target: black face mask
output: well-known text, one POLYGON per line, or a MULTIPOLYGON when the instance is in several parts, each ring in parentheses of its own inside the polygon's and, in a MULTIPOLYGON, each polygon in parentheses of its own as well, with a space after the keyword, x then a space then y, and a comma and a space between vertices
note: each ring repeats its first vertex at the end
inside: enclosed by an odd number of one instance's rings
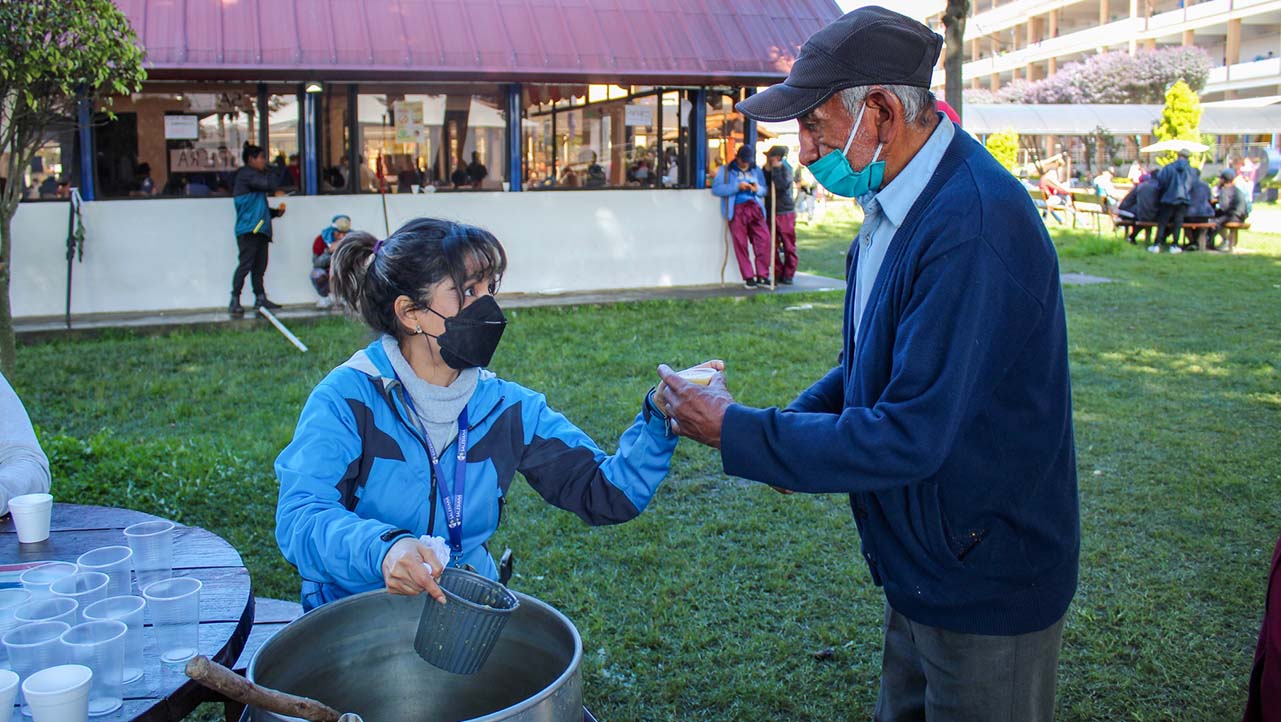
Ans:
POLYGON ((451 368, 458 370, 488 366, 504 332, 507 322, 503 313, 493 296, 484 296, 464 308, 453 317, 446 317, 430 308, 426 309, 444 319, 445 332, 438 336, 433 336, 439 343, 442 360, 451 368))

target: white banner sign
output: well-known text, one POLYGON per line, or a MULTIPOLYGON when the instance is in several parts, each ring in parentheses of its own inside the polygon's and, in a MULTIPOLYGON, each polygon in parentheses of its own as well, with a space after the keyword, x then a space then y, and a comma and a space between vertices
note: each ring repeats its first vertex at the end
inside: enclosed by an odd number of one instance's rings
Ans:
POLYGON ((235 171, 240 165, 240 156, 224 148, 215 150, 200 148, 189 149, 171 150, 169 173, 235 171))
POLYGON ((653 106, 640 104, 630 104, 625 106, 625 126, 648 126, 653 124, 653 106))
POLYGON ((198 128, 198 116, 192 115, 166 115, 164 119, 165 125, 165 138, 171 140, 198 139, 199 135, 198 128))

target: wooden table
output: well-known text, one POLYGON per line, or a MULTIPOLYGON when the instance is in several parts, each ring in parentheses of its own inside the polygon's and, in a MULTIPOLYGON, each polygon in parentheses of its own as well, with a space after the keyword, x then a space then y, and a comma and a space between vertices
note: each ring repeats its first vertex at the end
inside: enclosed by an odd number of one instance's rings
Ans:
MULTIPOLYGON (((203 582, 200 598, 200 653, 231 667, 238 659, 254 622, 254 603, 249 574, 236 550, 222 538, 201 528, 179 526, 175 529, 173 558, 174 576, 191 576, 203 582)), ((12 565, 43 561, 75 561, 80 554, 98 547, 127 544, 122 530, 133 523, 159 519, 151 515, 127 509, 57 503, 53 506, 50 539, 37 544, 19 544, 11 518, 0 521, 0 565, 12 565)), ((91 718, 96 722, 169 722, 182 719, 207 697, 202 687, 187 679, 180 666, 161 665, 151 631, 147 628, 144 677, 125 686, 123 706, 113 714, 91 718)))

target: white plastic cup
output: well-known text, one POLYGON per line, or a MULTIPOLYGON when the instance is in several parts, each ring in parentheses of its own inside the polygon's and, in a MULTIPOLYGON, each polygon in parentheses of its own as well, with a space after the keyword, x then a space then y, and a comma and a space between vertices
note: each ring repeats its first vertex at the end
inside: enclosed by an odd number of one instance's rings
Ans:
POLYGON ((13 709, 19 689, 20 678, 18 674, 10 670, 0 670, 0 720, 9 721, 4 715, 12 716, 13 709))
MULTIPOLYGON (((14 617, 14 613, 17 608, 30 602, 31 597, 30 592, 24 589, 11 588, 0 590, 0 638, 11 629, 17 626, 18 622, 14 617)), ((8 657, 1 644, 0 647, 0 668, 8 669, 8 657)), ((2 710, 5 708, 0 704, 0 720, 4 720, 2 710)))
POLYGON ((60 579, 77 573, 78 569, 77 565, 67 562, 50 562, 24 571, 19 578, 22 585, 32 596, 32 601, 51 598, 53 594, 48 590, 52 583, 60 579))
POLYGON ((196 578, 180 577, 152 583, 142 590, 155 635, 162 663, 182 663, 198 654, 199 640, 199 599, 202 583, 196 578))
POLYGON ((9 507, 20 543, 37 543, 47 540, 49 536, 53 497, 46 493, 19 495, 9 500, 9 507))
POLYGON ((91 604, 107 597, 110 578, 105 574, 97 572, 81 572, 56 581, 49 588, 55 598, 68 598, 77 601, 76 619, 75 623, 83 622, 83 609, 91 604))
POLYGON ((15 629, 30 624, 53 621, 67 623, 69 626, 78 622, 78 602, 74 599, 63 597, 34 600, 14 609, 15 629))
POLYGON ((81 555, 77 560, 77 565, 80 571, 105 573, 110 579, 107 596, 127 595, 131 593, 131 577, 133 553, 131 547, 118 545, 98 548, 81 555))
POLYGON ((123 678, 123 683, 129 683, 141 678, 144 672, 144 651, 145 647, 144 628, 144 611, 146 603, 144 598, 136 596, 117 596, 98 601, 83 610, 85 621, 116 620, 126 624, 128 631, 125 642, 125 652, 123 678))
POLYGON ((84 623, 71 628, 62 634, 60 639, 69 651, 71 662, 89 667, 93 673, 89 695, 88 712, 89 716, 100 716, 116 711, 123 705, 123 672, 128 628, 123 622, 116 620, 104 620, 84 623))
MULTIPOLYGON (((19 627, 7 632, 1 640, 8 651, 12 668, 23 680, 27 680, 39 671, 65 663, 67 650, 60 640, 61 635, 71 627, 63 622, 40 622, 19 627)), ((31 709, 24 695, 22 712, 30 717, 31 709)))
POLYGON ((51 667, 35 673, 23 681, 22 690, 29 704, 34 722, 87 722, 91 682, 94 673, 90 668, 76 663, 51 667))
POLYGON ((176 525, 170 521, 158 520, 134 524, 124 529, 124 534, 133 553, 133 564, 140 590, 153 582, 170 578, 172 574, 173 531, 176 525))

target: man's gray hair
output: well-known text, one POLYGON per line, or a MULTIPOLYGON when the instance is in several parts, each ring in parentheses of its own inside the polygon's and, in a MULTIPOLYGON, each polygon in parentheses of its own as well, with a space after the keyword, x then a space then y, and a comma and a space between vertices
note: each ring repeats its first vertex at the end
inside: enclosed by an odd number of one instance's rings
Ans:
POLYGON ((929 89, 914 86, 898 85, 870 85, 850 87, 839 91, 839 95, 845 107, 852 117, 856 117, 861 105, 872 88, 882 88, 899 99, 904 109, 905 122, 926 125, 937 111, 935 96, 929 89))

